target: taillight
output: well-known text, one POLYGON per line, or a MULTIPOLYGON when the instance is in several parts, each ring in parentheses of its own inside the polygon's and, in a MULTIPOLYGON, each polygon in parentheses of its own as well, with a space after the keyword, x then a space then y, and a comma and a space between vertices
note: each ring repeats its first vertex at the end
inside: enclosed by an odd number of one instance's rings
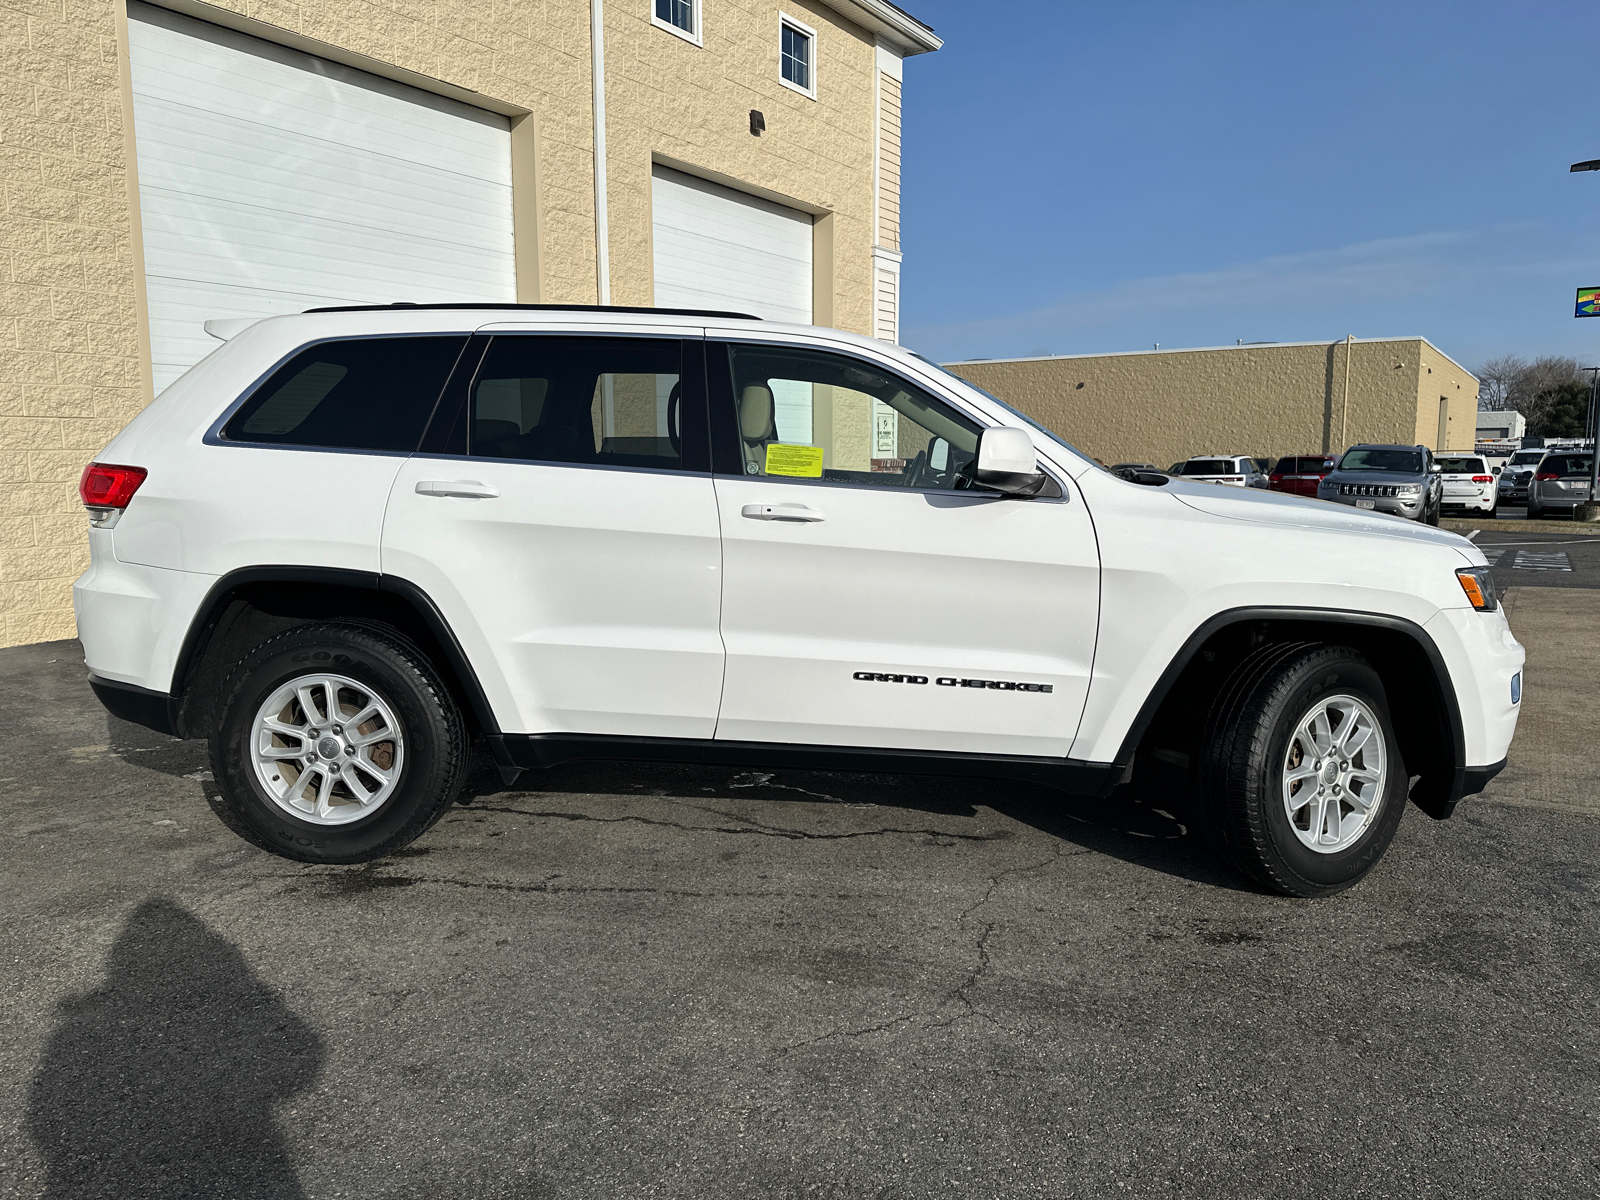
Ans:
POLYGON ((83 470, 79 487, 80 498, 90 513, 91 526, 110 527, 126 507, 147 476, 147 471, 140 467, 109 464, 91 463, 83 470))
POLYGON ((1269 477, 1269 482, 1274 483, 1282 483, 1283 478, 1282 474, 1274 474, 1269 477))
POLYGON ((1489 475, 1476 475, 1472 477, 1472 482, 1477 484, 1490 483, 1494 481, 1494 477, 1489 475))
POLYGON ((1534 476, 1535 481, 1543 482, 1548 481, 1555 481, 1560 479, 1560 474, 1551 472, 1541 472, 1534 476))

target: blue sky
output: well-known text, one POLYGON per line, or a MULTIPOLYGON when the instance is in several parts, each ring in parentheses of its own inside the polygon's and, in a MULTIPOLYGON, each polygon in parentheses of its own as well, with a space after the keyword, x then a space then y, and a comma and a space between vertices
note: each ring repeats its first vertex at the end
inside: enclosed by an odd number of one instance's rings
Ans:
POLYGON ((907 61, 903 342, 940 360, 1102 351, 1420 334, 1471 369, 1491 355, 1561 353, 1600 363, 1600 321, 1572 318, 1574 288, 1600 284, 1600 173, 1568 175, 1568 163, 1600 156, 1600 5, 1588 0, 1542 2, 1231 3, 901 0, 946 39, 946 49, 907 61))

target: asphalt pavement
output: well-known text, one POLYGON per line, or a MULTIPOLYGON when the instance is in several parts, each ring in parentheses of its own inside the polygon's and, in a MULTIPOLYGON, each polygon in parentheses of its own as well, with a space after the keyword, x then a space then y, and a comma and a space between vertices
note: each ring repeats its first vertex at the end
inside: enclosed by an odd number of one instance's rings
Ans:
MULTIPOLYGON (((1184 822, 1183 797, 1132 784, 1101 806, 1006 782, 626 765, 566 766, 504 790, 483 764, 462 804, 402 857, 357 868, 303 867, 243 845, 213 818, 203 749, 115 721, 90 696, 76 642, 0 650, 0 863, 0 1195, 7 1197, 826 1197, 1421 1197, 1592 1196, 1600 1179, 1599 819, 1535 806, 1569 755, 1596 758, 1594 740, 1520 766, 1520 804, 1473 799, 1447 824, 1409 810, 1387 859, 1364 885, 1326 902, 1265 896, 1213 861, 1184 822)), ((1543 637, 1561 639, 1593 613, 1549 607, 1588 598, 1523 589, 1512 609, 1547 613, 1543 637)), ((1546 743, 1562 742, 1561 713, 1541 709, 1546 743)))

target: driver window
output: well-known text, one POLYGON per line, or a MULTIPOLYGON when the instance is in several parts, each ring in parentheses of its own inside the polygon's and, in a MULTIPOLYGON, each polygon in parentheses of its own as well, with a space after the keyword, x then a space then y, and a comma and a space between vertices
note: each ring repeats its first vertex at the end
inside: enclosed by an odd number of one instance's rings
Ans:
POLYGON ((922 389, 872 364, 838 355, 783 347, 729 344, 726 348, 733 390, 733 410, 742 469, 748 476, 855 483, 872 486, 948 489, 968 488, 981 427, 922 389))
POLYGON ((549 462, 682 469, 681 344, 671 340, 529 336, 511 335, 493 339, 472 385, 467 426, 469 456, 549 462))

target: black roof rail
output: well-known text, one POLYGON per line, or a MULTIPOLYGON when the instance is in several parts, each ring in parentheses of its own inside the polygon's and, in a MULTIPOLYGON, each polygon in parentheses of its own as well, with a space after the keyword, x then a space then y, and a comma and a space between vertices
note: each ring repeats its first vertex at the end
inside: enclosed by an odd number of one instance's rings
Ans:
POLYGON ((437 303, 393 302, 388 304, 317 307, 302 311, 309 313, 361 312, 406 309, 435 310, 495 310, 629 313, 692 316, 758 320, 756 315, 731 311, 631 306, 564 304, 528 304, 497 302, 469 303, 457 302, 437 303))

